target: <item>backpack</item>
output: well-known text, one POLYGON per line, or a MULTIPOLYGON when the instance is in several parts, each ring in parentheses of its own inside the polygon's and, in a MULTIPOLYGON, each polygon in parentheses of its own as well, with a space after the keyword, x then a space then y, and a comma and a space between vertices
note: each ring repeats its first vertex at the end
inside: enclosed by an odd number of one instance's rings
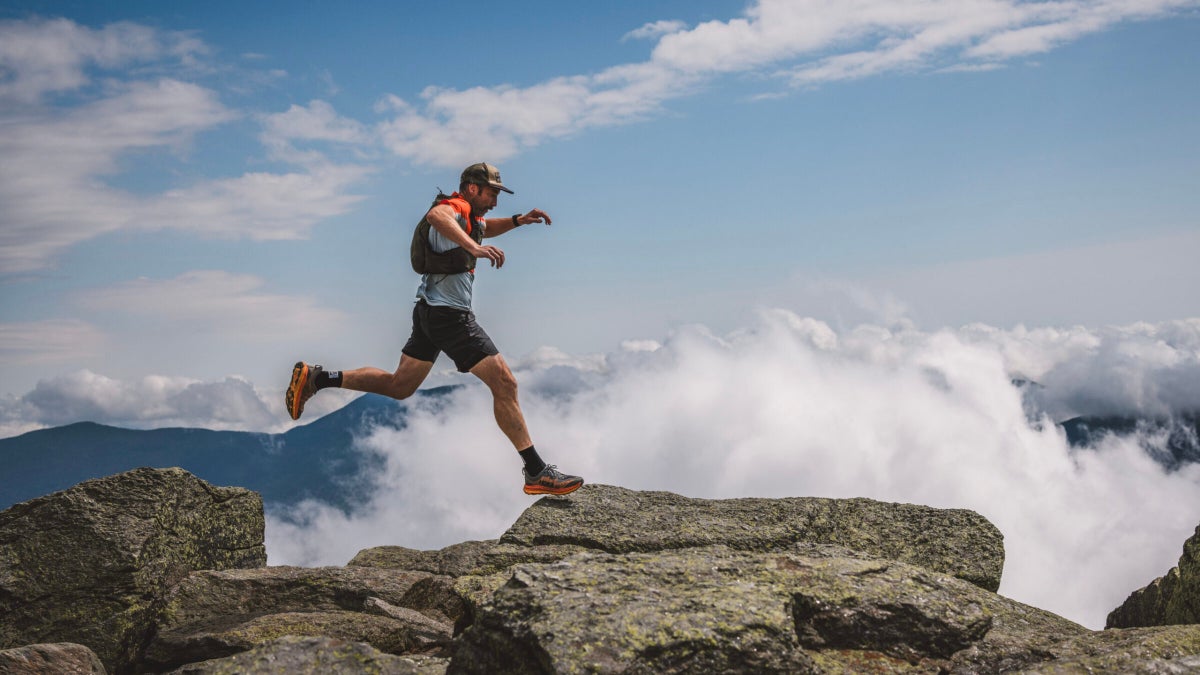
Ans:
MULTIPOLYGON (((413 270, 419 274, 456 274, 475 270, 476 258, 461 247, 455 247, 443 253, 435 252, 429 243, 430 223, 424 215, 415 228, 410 246, 410 259, 413 270)), ((478 245, 483 241, 483 228, 468 225, 468 234, 478 245)), ((453 198, 439 192, 430 209, 453 198)))

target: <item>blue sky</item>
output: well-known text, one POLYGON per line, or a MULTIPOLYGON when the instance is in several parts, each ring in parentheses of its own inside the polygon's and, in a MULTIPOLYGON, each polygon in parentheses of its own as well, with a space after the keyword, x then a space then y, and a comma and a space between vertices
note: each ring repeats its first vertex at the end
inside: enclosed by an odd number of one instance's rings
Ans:
POLYGON ((1200 3, 1166 0, 1115 2, 762 2, 458 4, 452 16, 431 3, 316 3, 6 2, 0 14, 0 349, 4 422, 11 432, 88 417, 133 424, 188 423, 257 428, 283 416, 278 398, 292 362, 301 358, 333 367, 394 366, 405 341, 415 280, 404 257, 412 228, 438 187, 453 189, 462 166, 481 159, 497 164, 516 194, 502 196, 498 215, 542 207, 555 225, 524 228, 495 242, 509 253, 506 268, 479 272, 476 301, 480 321, 513 361, 554 350, 571 356, 610 351, 629 341, 660 341, 684 325, 703 324, 719 335, 738 330, 764 309, 780 308, 842 328, 902 321, 929 331, 979 322, 1000 328, 1102 326, 1200 317, 1200 189, 1200 3), (156 394, 206 391, 187 409, 155 414, 156 394))

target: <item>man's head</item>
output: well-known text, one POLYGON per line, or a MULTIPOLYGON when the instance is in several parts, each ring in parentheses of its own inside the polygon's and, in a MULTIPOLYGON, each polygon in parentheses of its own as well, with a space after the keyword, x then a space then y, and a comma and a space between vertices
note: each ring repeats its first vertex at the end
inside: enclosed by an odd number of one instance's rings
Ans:
POLYGON ((459 193, 471 204, 472 212, 479 217, 496 206, 498 194, 502 191, 512 194, 514 192, 502 184, 499 171, 496 167, 485 163, 477 163, 466 168, 462 173, 460 179, 459 193))
POLYGON ((468 185, 490 186, 513 195, 513 191, 504 186, 501 180, 499 170, 495 166, 484 163, 476 163, 463 170, 460 179, 460 192, 468 185))

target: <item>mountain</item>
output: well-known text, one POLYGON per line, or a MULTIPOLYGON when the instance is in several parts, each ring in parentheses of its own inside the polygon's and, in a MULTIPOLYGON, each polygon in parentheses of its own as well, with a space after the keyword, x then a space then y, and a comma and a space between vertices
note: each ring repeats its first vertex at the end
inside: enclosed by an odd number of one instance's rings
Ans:
MULTIPOLYGON (((349 511, 356 507, 358 491, 351 489, 380 459, 354 450, 354 439, 375 427, 404 428, 408 405, 389 398, 367 394, 356 399, 342 409, 282 434, 179 428, 133 430, 86 422, 31 432, 12 438, 0 439, 0 511, 19 502, 68 488, 84 480, 117 474, 138 467, 180 467, 213 484, 242 486, 259 492, 267 505, 291 505, 312 497, 349 511)), ((418 396, 442 397, 453 387, 441 387, 418 392, 418 396)))
POLYGON ((1106 435, 1126 436, 1136 434, 1142 449, 1168 470, 1176 470, 1187 463, 1200 463, 1200 414, 1181 414, 1169 418, 1149 419, 1120 416, 1088 416, 1071 418, 1061 423, 1070 444, 1074 447, 1094 446, 1106 435))

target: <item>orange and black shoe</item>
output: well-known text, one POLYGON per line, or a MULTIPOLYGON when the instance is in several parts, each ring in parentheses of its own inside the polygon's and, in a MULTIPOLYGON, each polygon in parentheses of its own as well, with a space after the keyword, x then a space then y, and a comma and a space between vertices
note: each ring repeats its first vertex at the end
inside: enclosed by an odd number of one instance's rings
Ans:
POLYGON ((532 495, 544 494, 557 495, 565 495, 575 491, 582 486, 584 481, 581 477, 566 475, 558 471, 554 465, 546 465, 544 469, 538 474, 531 476, 522 469, 525 478, 524 493, 532 495))
POLYGON ((318 365, 309 365, 303 362, 297 362, 294 367, 290 383, 285 394, 285 405, 292 419, 297 421, 302 414, 305 404, 316 392, 316 379, 318 374, 322 372, 322 367, 318 365))

